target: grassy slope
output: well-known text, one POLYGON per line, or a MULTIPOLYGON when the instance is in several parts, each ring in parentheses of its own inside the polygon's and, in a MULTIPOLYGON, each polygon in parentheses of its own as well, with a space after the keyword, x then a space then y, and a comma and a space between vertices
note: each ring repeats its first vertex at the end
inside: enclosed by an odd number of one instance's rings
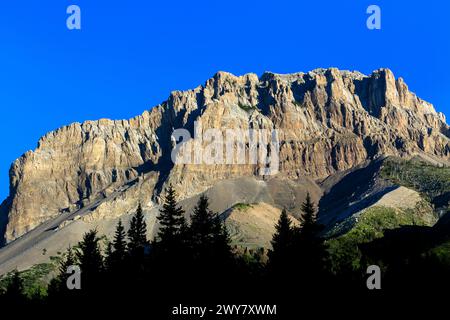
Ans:
MULTIPOLYGON (((407 161, 395 159, 388 159, 385 163, 381 172, 383 177, 401 185, 412 188, 418 191, 434 205, 439 215, 443 216, 447 212, 447 219, 450 212, 450 167, 431 165, 422 161, 414 160, 407 161)), ((450 264, 450 228, 444 233, 449 233, 444 238, 443 244, 439 245, 429 252, 437 255, 450 264)))
POLYGON ((414 209, 397 209, 378 206, 371 207, 363 211, 354 227, 348 232, 336 238, 328 240, 329 249, 331 256, 333 269, 337 272, 343 269, 355 270, 360 268, 361 260, 361 252, 358 245, 363 243, 367 243, 384 236, 384 231, 395 229, 406 225, 427 226, 427 220, 421 218, 426 214, 423 210, 428 211, 428 214, 432 214, 430 207, 421 203, 414 209), (416 211, 422 211, 423 214, 417 214, 416 211))
MULTIPOLYGON (((414 209, 408 209, 404 210, 384 207, 372 207, 364 210, 359 219, 350 231, 338 237, 328 240, 329 248, 332 258, 332 266, 336 272, 347 270, 358 270, 361 265, 361 257, 360 244, 369 243, 384 236, 386 230, 394 230, 399 229, 403 226, 427 226, 425 216, 434 213, 430 203, 440 210, 448 210, 448 195, 450 191, 450 168, 434 166, 415 160, 408 161, 395 159, 387 159, 384 163, 381 170, 381 177, 403 186, 419 191, 425 200, 414 209)), ((436 256, 442 261, 450 265, 450 240, 430 249, 428 253, 436 256)))
MULTIPOLYGON (((58 264, 59 259, 57 258, 51 257, 51 262, 47 263, 39 264, 34 266, 29 269, 20 272, 20 277, 22 278, 25 291, 25 293, 29 298, 36 296, 42 296, 46 295, 46 290, 50 275, 55 272, 58 264)), ((13 274, 12 272, 0 278, 0 291, 6 289, 11 278, 13 274)))
POLYGON ((428 164, 415 160, 406 161, 404 160, 389 159, 384 162, 381 172, 381 176, 386 179, 388 179, 395 183, 415 190, 421 193, 430 201, 438 207, 448 206, 448 202, 450 199, 446 196, 450 191, 450 167, 441 167, 428 164))

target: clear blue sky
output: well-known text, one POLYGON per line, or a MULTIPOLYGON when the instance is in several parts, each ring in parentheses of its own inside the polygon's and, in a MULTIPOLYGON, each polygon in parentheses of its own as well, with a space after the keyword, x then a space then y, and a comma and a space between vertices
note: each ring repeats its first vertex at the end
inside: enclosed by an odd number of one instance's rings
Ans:
POLYGON ((412 90, 450 116, 450 7, 449 1, 381 1, 377 0, 319 1, 284 0, 258 1, 235 0, 179 1, 126 0, 121 1, 89 0, 15 0, 0 2, 0 110, 1 115, 0 198, 6 197, 8 190, 8 171, 12 161, 26 151, 35 148, 38 138, 49 131, 72 122, 105 117, 116 119, 129 118, 139 114, 166 99, 170 91, 189 89, 201 84, 219 70, 240 74, 251 72, 261 74, 267 70, 280 73, 306 71, 319 67, 336 67, 369 73, 380 67, 390 67, 397 76, 403 76, 412 90), (382 12, 382 30, 372 32, 366 28, 366 8, 371 4, 380 5, 382 12), (66 27, 66 9, 71 3, 81 7, 82 31, 69 31, 66 27))

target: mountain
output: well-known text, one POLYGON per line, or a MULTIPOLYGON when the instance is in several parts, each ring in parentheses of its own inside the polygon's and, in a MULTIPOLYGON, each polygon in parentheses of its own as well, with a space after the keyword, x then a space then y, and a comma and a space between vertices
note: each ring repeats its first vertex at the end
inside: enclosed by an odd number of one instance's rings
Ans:
MULTIPOLYGON (((171 182, 187 210, 192 208, 200 193, 205 192, 212 198, 213 210, 223 213, 239 203, 256 204, 278 208, 286 207, 295 218, 307 191, 319 203, 320 218, 329 231, 343 221, 375 203, 390 192, 404 193, 405 189, 397 190, 399 185, 380 176, 385 157, 409 159, 415 157, 434 165, 448 165, 450 161, 450 127, 446 124, 444 115, 410 91, 402 78, 396 79, 389 69, 380 69, 367 76, 355 71, 344 71, 331 68, 285 75, 266 72, 260 77, 254 74, 239 76, 220 71, 202 85, 192 90, 172 92, 168 100, 133 119, 114 121, 105 119, 72 124, 49 133, 40 139, 36 150, 28 152, 14 162, 10 170, 10 194, 0 207, 0 220, 3 224, 5 242, 14 244, 33 232, 43 239, 42 232, 57 231, 63 229, 84 230, 80 225, 98 225, 106 228, 118 218, 134 211, 140 201, 145 207, 153 235, 161 191, 171 182), (194 137, 196 124, 201 123, 203 133, 209 128, 237 130, 279 130, 279 172, 273 175, 261 174, 267 166, 263 163, 229 164, 174 164, 170 158, 174 145, 173 129, 185 129, 194 137)), ((58 250, 72 238, 66 234, 65 242, 48 246, 58 250)), ((203 141, 191 152, 196 153, 209 143, 203 141)), ((275 152, 269 148, 265 154, 271 156, 275 152)), ((248 154, 250 147, 247 143, 244 147, 248 154)), ((417 200, 421 195, 412 195, 405 191, 417 200)))

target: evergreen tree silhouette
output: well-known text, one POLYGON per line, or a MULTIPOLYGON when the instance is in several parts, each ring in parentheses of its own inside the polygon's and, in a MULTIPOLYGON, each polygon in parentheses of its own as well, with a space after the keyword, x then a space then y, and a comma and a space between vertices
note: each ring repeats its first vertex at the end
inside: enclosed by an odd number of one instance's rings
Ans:
POLYGON ((146 232, 147 234, 147 227, 141 204, 139 204, 136 212, 132 218, 130 222, 130 227, 128 231, 128 238, 129 242, 128 244, 128 248, 131 254, 143 254, 145 247, 148 243, 147 237, 146 232))
POLYGON ((24 288, 23 279, 21 278, 20 273, 16 270, 15 270, 7 285, 5 295, 5 299, 8 305, 19 305, 25 303, 26 299, 25 295, 24 294, 24 288))
POLYGON ((165 200, 163 207, 158 218, 160 224, 160 228, 158 234, 158 245, 161 251, 169 254, 179 252, 184 246, 186 227, 186 222, 184 216, 184 210, 180 207, 178 207, 176 200, 176 192, 172 185, 169 185, 166 191, 165 200))
POLYGON ((82 274, 82 278, 83 288, 88 292, 101 288, 101 278, 104 266, 103 265, 103 256, 102 256, 99 244, 100 239, 97 235, 97 230, 92 230, 84 234, 83 239, 79 244, 75 255, 79 263, 81 270, 82 274))
POLYGON ((66 285, 68 277, 67 271, 69 267, 77 264, 76 257, 74 251, 71 246, 69 247, 66 252, 65 256, 61 261, 59 267, 59 275, 58 277, 60 282, 61 288, 62 289, 67 289, 67 285, 66 285))
POLYGON ((185 275, 180 271, 180 267, 188 273, 191 265, 191 258, 188 252, 187 237, 187 227, 184 215, 184 210, 176 203, 176 192, 171 184, 166 190, 163 206, 157 218, 160 225, 156 240, 153 244, 152 253, 152 263, 153 273, 158 274, 157 282, 160 289, 159 294, 162 296, 166 295, 174 302, 187 294, 186 290, 190 287, 187 283, 189 281, 185 275))
POLYGON ((272 270, 270 271, 278 272, 282 271, 283 268, 286 267, 293 254, 295 254, 292 250, 293 243, 294 237, 294 230, 292 226, 292 222, 288 215, 286 210, 283 209, 279 219, 275 227, 275 234, 274 234, 271 242, 272 248, 268 253, 269 261, 269 265, 272 270))
POLYGON ((131 262, 132 272, 138 272, 132 276, 139 278, 141 274, 145 268, 144 264, 145 256, 145 249, 148 244, 147 235, 147 227, 141 204, 139 204, 136 212, 132 218, 130 222, 130 227, 128 231, 128 251, 131 262))
POLYGON ((212 245, 214 240, 215 227, 214 214, 209 209, 209 201, 206 196, 202 195, 193 211, 193 213, 191 216, 191 224, 189 228, 190 240, 190 244, 197 258, 206 258, 212 255, 213 251, 212 245))
POLYGON ((48 296, 51 302, 55 303, 56 305, 61 304, 61 302, 69 297, 72 299, 75 297, 76 293, 67 289, 67 281, 69 276, 70 276, 67 272, 69 267, 72 266, 77 265, 78 263, 74 249, 71 247, 69 247, 59 263, 58 270, 58 274, 55 278, 50 281, 48 288, 48 296))
MULTIPOLYGON (((125 239, 126 235, 124 227, 121 220, 119 220, 119 221, 116 228, 114 240, 113 244, 114 254, 117 255, 117 259, 122 260, 124 257, 126 252, 127 244, 125 239)), ((144 225, 144 231, 146 231, 146 227, 144 225)), ((143 241, 146 241, 146 237, 145 240, 143 241)))
POLYGON ((317 221, 316 209, 315 205, 311 199, 309 192, 306 197, 305 201, 302 205, 302 222, 300 227, 296 228, 296 232, 294 244, 294 248, 297 260, 296 265, 302 278, 304 278, 304 282, 311 284, 316 284, 325 273, 327 266, 327 251, 324 239, 319 235, 323 228, 317 221))
POLYGON ((108 242, 105 254, 105 268, 106 268, 104 289, 105 289, 109 299, 112 301, 117 298, 117 294, 124 291, 131 292, 129 285, 135 284, 131 280, 137 275, 136 270, 137 267, 135 263, 132 265, 135 269, 131 269, 130 260, 130 256, 128 253, 128 245, 126 239, 127 234, 126 234, 125 229, 121 220, 118 221, 116 228, 114 238, 112 242, 108 242))
POLYGON ((59 265, 59 275, 62 276, 66 277, 66 274, 67 270, 69 267, 77 264, 76 259, 76 257, 74 251, 72 247, 69 247, 66 252, 65 256, 61 261, 59 265))
POLYGON ((219 216, 209 209, 209 200, 206 195, 201 195, 191 216, 191 223, 187 231, 187 240, 189 257, 184 258, 185 268, 190 274, 189 279, 188 288, 196 287, 199 296, 204 294, 203 298, 207 299, 210 291, 228 284, 227 279, 232 271, 232 254, 229 235, 222 221, 219 216))
POLYGON ((203 194, 198 201, 191 217, 191 224, 189 228, 190 242, 191 247, 196 258, 202 260, 206 260, 211 259, 211 262, 217 262, 220 260, 228 259, 231 255, 230 238, 227 230, 218 215, 212 212, 209 208, 209 199, 203 194))
POLYGON ((127 248, 126 235, 124 227, 121 220, 119 220, 116 229, 113 243, 112 244, 112 251, 110 254, 110 268, 115 269, 121 270, 123 267, 124 261, 126 257, 127 252, 127 248))
POLYGON ((215 214, 213 221, 214 226, 213 233, 213 250, 218 258, 219 262, 230 261, 233 255, 231 244, 231 239, 228 230, 219 215, 215 214))
POLYGON ((323 229, 317 222, 316 211, 315 205, 313 202, 309 193, 308 192, 305 201, 302 205, 302 220, 303 220, 301 228, 301 233, 303 238, 308 239, 316 238, 317 234, 323 229))

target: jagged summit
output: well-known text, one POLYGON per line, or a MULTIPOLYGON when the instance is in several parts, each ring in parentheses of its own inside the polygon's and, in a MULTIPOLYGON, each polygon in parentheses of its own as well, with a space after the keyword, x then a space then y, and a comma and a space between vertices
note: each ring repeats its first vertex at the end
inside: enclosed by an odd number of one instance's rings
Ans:
POLYGON ((443 115, 436 112, 433 106, 410 92, 402 78, 396 79, 390 69, 380 69, 367 76, 355 71, 343 71, 333 68, 283 75, 267 72, 260 77, 255 74, 236 76, 226 72, 218 72, 203 84, 191 90, 172 92, 168 100, 132 119, 115 121, 106 119, 71 124, 49 133, 40 139, 36 150, 28 152, 14 162, 10 171, 11 194, 1 208, 2 216, 9 215, 5 235, 6 241, 11 241, 45 221, 67 211, 71 212, 119 189, 127 186, 119 196, 104 202, 93 210, 88 218, 93 220, 118 216, 133 209, 140 200, 148 207, 153 206, 162 187, 169 181, 176 186, 182 199, 202 192, 222 180, 255 176, 259 166, 251 164, 233 165, 174 165, 169 161, 173 145, 171 137, 174 128, 192 129, 195 121, 201 120, 204 128, 239 129, 279 129, 284 134, 280 149, 280 175, 291 181, 305 177, 314 180, 322 179, 385 155, 405 157, 421 154, 440 162, 448 162, 450 158, 449 128, 443 115))
MULTIPOLYGON (((294 81, 302 77, 306 74, 315 75, 326 75, 334 70, 342 74, 343 76, 352 77, 356 79, 371 77, 371 75, 366 75, 358 71, 343 70, 333 67, 327 68, 317 68, 307 72, 284 73, 278 73, 270 71, 266 71, 260 76, 254 73, 247 73, 239 76, 229 72, 225 71, 217 71, 211 79, 226 78, 226 77, 235 78, 257 78, 261 81, 264 81, 274 77, 278 77, 287 80, 294 81)), ((388 72, 392 73, 391 69, 385 68, 380 68, 372 73, 388 72)))
MULTIPOLYGON (((212 80, 215 81, 227 79, 230 80, 237 80, 241 79, 248 80, 250 79, 254 81, 265 82, 275 79, 284 80, 288 82, 294 82, 305 77, 305 76, 312 77, 318 76, 333 77, 333 74, 340 74, 341 77, 357 80, 361 80, 365 78, 395 77, 393 73, 389 68, 380 68, 367 75, 355 70, 343 70, 333 67, 327 68, 317 68, 307 72, 286 73, 284 74, 270 71, 266 71, 260 76, 254 73, 248 73, 241 75, 235 75, 232 73, 225 71, 217 71, 207 82, 207 83, 212 80)), ((398 80, 399 84, 404 84, 403 78, 399 77, 398 80)), ((183 92, 181 91, 173 91, 176 92, 183 92)), ((198 87, 204 87, 203 85, 198 87)))

